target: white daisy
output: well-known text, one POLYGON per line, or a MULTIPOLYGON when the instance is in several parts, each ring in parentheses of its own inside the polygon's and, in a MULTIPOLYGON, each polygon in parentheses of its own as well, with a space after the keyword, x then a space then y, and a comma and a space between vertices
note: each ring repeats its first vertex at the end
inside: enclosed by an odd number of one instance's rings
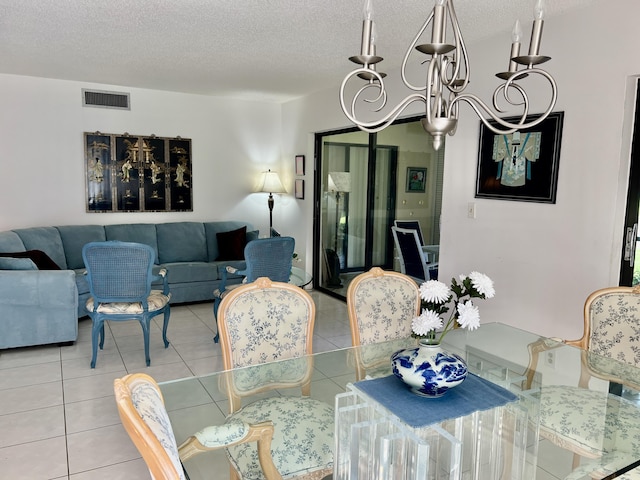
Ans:
POLYGON ((479 309, 469 300, 458 304, 457 309, 459 317, 458 318, 458 322, 462 328, 466 328, 471 331, 477 329, 480 324, 480 320, 479 309))
POLYGON ((449 298, 451 294, 450 288, 442 282, 435 280, 430 280, 421 284, 420 289, 420 295, 423 301, 434 303, 445 303, 449 298))
POLYGON ((469 274, 469 278, 470 278, 473 286, 480 294, 484 294, 486 298, 494 298, 495 292, 493 282, 487 275, 474 271, 469 274))
POLYGON ((415 334, 421 336, 426 336, 431 331, 442 327, 442 320, 437 313, 424 308, 420 316, 416 317, 412 320, 412 329, 415 334))

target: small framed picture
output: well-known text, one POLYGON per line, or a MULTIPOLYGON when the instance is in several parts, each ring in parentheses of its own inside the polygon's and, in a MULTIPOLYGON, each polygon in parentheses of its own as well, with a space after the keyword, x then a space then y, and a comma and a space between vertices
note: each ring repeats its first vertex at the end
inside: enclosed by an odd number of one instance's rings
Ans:
POLYGON ((420 167, 407 167, 406 192, 425 193, 426 189, 426 183, 427 169, 420 167))
POLYGON ((305 156, 303 155, 297 155, 295 158, 295 174, 299 176, 304 175, 305 173, 305 156))
POLYGON ((304 199, 304 180, 302 179, 296 179, 295 182, 295 198, 300 199, 304 199))

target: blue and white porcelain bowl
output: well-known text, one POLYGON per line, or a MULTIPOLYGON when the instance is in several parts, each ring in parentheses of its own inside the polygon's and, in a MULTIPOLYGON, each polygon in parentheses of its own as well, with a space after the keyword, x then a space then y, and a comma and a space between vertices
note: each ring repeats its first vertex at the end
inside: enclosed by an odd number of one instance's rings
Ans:
POLYGON ((439 344, 430 344, 421 339, 419 346, 394 352, 391 357, 391 361, 394 374, 411 388, 413 392, 419 395, 433 398, 442 396, 450 389, 462 383, 467 375, 467 366, 464 360, 457 355, 445 352, 439 344))

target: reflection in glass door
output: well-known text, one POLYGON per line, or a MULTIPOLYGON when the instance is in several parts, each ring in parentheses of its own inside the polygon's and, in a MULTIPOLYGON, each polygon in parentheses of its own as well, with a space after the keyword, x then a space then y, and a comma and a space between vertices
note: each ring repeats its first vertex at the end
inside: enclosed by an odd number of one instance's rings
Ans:
POLYGON ((399 270, 391 230, 394 220, 411 218, 420 221, 424 238, 432 245, 439 245, 439 219, 440 213, 443 152, 433 153, 429 135, 424 132, 419 121, 414 119, 396 123, 378 134, 368 134, 356 129, 316 135, 316 154, 317 166, 314 226, 314 287, 343 298, 350 280, 360 273, 376 266, 389 270, 399 270), (422 190, 414 191, 406 185, 408 171, 417 168, 427 173, 422 190))

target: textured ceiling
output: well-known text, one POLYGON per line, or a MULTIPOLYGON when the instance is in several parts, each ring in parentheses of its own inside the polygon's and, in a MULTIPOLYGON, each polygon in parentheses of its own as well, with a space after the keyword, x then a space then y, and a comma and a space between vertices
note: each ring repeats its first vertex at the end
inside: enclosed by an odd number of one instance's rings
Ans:
MULTIPOLYGON (((359 52, 363 0, 4 0, 0 0, 0 73, 34 76, 192 93, 274 101, 284 101, 335 85, 354 67, 346 58, 359 52)), ((433 0, 373 0, 378 36, 378 53, 385 58, 385 70, 398 66, 405 50, 433 6, 433 0)), ((520 18, 524 31, 529 32, 534 0, 455 0, 456 11, 467 43, 500 31, 505 31, 505 43, 510 42, 510 32, 515 19, 520 18)), ((594 0, 546 0, 546 19, 587 4, 594 0)))

